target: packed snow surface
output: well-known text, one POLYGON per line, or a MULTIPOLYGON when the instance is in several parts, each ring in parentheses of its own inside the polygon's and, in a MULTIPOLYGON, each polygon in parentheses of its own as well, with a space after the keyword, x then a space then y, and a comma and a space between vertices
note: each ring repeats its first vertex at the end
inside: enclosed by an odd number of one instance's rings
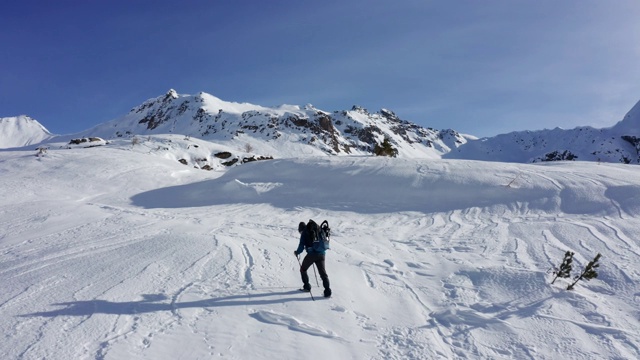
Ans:
POLYGON ((99 148, 52 149, 38 158, 32 150, 0 151, 0 329, 4 335, 0 345, 2 359, 392 359, 640 359, 640 166, 578 162, 529 165, 457 160, 396 159, 367 157, 285 158, 208 171, 181 164, 173 157, 117 140, 99 148), (333 242, 326 259, 334 296, 324 300, 311 269, 312 294, 298 292, 301 285, 298 261, 293 253, 298 241, 297 223, 310 219, 330 221, 333 242), (597 253, 602 253, 597 279, 578 282, 574 291, 565 290, 572 279, 559 279, 551 285, 552 267, 559 266, 566 251, 575 252, 572 276, 578 274, 597 253))

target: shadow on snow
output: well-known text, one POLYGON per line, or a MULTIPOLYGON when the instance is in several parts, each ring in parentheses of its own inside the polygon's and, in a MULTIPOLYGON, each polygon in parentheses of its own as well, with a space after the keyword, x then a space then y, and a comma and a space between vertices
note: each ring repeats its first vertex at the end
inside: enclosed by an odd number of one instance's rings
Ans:
POLYGON ((471 178, 463 182, 452 179, 449 172, 426 171, 415 168, 415 163, 401 163, 395 167, 385 167, 371 161, 362 164, 342 162, 316 164, 285 160, 248 164, 231 169, 218 178, 194 183, 157 189, 138 194, 131 198, 133 205, 145 208, 176 208, 239 204, 269 204, 275 207, 290 210, 300 207, 310 207, 336 211, 351 211, 361 213, 382 213, 408 211, 431 213, 500 205, 528 204, 529 208, 552 208, 558 205, 548 199, 558 195, 557 189, 538 187, 522 189, 508 187, 494 181, 471 178))
POLYGON ((103 300, 96 300, 76 301, 52 304, 56 306, 65 306, 61 309, 20 315, 22 317, 45 317, 68 316, 90 316, 96 314, 129 315, 166 311, 174 311, 189 308, 200 308, 266 305, 300 301, 312 301, 309 295, 296 290, 290 291, 259 293, 255 294, 235 295, 185 302, 168 303, 160 301, 169 300, 165 294, 143 294, 143 301, 115 302, 103 300), (296 297, 289 297, 294 294, 300 294, 296 297))

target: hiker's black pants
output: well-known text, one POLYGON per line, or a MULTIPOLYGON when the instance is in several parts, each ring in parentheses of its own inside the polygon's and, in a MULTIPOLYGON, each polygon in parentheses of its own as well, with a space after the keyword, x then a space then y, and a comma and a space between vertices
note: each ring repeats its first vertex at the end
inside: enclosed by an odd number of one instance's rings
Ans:
POLYGON ((323 283, 323 287, 326 289, 330 289, 330 285, 328 276, 326 272, 325 265, 325 255, 317 253, 307 253, 303 260, 300 270, 303 283, 305 288, 310 289, 309 278, 307 271, 314 263, 318 270, 318 272, 323 283))

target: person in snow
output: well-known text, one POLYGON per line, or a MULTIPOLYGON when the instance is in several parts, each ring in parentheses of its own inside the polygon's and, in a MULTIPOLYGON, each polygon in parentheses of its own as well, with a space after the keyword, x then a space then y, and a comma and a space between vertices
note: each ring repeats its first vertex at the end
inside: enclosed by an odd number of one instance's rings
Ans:
POLYGON ((305 249, 307 253, 302 262, 300 269, 303 286, 302 290, 306 292, 310 292, 311 288, 309 281, 309 277, 307 273, 308 268, 315 264, 317 268, 323 283, 325 297, 330 297, 332 293, 328 276, 325 267, 325 255, 326 251, 325 249, 317 250, 312 247, 305 247, 307 240, 310 235, 304 222, 300 222, 298 228, 300 234, 300 238, 298 248, 294 252, 297 258, 305 249))

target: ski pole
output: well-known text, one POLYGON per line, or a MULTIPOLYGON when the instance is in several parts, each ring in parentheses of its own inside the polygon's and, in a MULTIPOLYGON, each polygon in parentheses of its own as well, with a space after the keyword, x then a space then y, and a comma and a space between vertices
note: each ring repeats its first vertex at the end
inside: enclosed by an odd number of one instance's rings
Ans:
POLYGON ((315 263, 313 265, 314 273, 316 281, 317 286, 319 287, 318 277, 316 272, 315 263))
MULTIPOLYGON (((296 255, 296 257, 300 266, 300 270, 302 266, 301 265, 299 255, 296 255)), ((312 294, 310 289, 309 292, 309 293, 313 301, 315 301, 315 299, 312 294)), ((315 273, 315 269, 314 267, 314 271, 315 273)))

